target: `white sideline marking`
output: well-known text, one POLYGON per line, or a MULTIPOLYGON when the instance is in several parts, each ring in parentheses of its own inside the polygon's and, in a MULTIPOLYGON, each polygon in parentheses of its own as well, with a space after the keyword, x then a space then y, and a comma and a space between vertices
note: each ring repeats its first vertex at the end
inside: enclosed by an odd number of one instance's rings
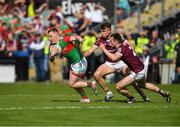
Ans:
POLYGON ((24 97, 28 96, 26 97, 33 96, 77 96, 78 94, 77 95, 75 94, 67 95, 69 94, 54 94, 50 95, 52 94, 46 95, 37 95, 23 94, 10 94, 8 95, 0 95, 1 96, 7 96, 12 97, 10 96, 15 97, 19 97, 20 96, 24 97))
MULTIPOLYGON (((176 108, 180 108, 180 106, 147 106, 143 107, 145 106, 139 106, 128 105, 124 106, 91 106, 87 107, 79 106, 66 106, 50 107, 0 107, 0 111, 4 111, 19 110, 46 110, 61 109, 84 109, 82 108, 87 109, 85 108, 92 109, 106 109, 115 108, 124 109, 129 108, 133 109, 131 108, 135 109, 144 108, 146 109, 151 108, 164 108, 162 109, 172 108, 170 109, 176 108)), ((174 110, 178 110, 176 109, 174 109, 174 110)))

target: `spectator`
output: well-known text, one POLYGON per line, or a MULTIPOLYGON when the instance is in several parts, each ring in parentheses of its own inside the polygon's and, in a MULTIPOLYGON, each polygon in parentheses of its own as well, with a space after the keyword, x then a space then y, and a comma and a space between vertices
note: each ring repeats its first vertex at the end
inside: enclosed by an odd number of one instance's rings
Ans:
POLYGON ((6 14, 8 9, 8 5, 4 2, 0 1, 0 15, 6 14))
POLYGON ((75 16, 77 20, 75 27, 75 33, 80 34, 86 30, 88 23, 87 19, 84 17, 84 12, 81 11, 81 12, 75 14, 75 16))
POLYGON ((13 52, 17 50, 17 42, 14 37, 14 34, 10 32, 8 35, 8 39, 7 39, 6 44, 7 48, 6 46, 7 49, 8 55, 9 56, 11 57, 13 54, 13 52))
POLYGON ((55 17, 58 19, 58 23, 64 23, 62 22, 64 19, 63 10, 61 6, 59 5, 57 5, 56 8, 51 14, 49 18, 49 20, 50 20, 55 17))
POLYGON ((6 23, 4 22, 3 21, 1 28, 2 26, 1 30, 2 28, 1 33, 2 37, 6 42, 8 39, 8 35, 10 32, 6 23))
POLYGON ((147 32, 144 30, 143 29, 140 33, 140 35, 137 39, 135 50, 138 55, 142 55, 143 52, 142 47, 148 45, 149 41, 149 39, 147 37, 147 32))
POLYGON ((175 56, 175 52, 174 52, 176 44, 175 37, 175 35, 173 34, 169 35, 171 34, 167 33, 167 39, 165 39, 166 41, 164 46, 165 48, 166 54, 166 58, 167 58, 172 61, 174 60, 175 56))
POLYGON ((128 16, 129 15, 131 10, 128 0, 119 0, 117 7, 118 7, 117 10, 121 10, 122 12, 121 11, 120 16, 125 17, 123 16, 128 16))
POLYGON ((176 38, 175 42, 176 40, 175 53, 175 62, 176 66, 175 71, 175 78, 173 82, 174 83, 180 83, 180 26, 178 29, 178 33, 176 33, 176 38))
POLYGON ((158 31, 157 30, 153 30, 151 36, 148 46, 150 47, 148 48, 159 46, 162 44, 162 40, 160 38, 158 34, 158 31))
MULTIPOLYGON (((92 28, 96 27, 101 24, 104 20, 104 15, 103 15, 106 10, 100 3, 97 3, 94 8, 95 9, 91 12, 92 14, 91 15, 91 19, 92 23, 90 28, 92 28)), ((98 29, 97 27, 96 30, 98 32, 100 32, 100 25, 98 29)))
POLYGON ((36 12, 34 17, 33 20, 33 26, 35 34, 36 33, 40 33, 38 34, 42 33, 43 25, 44 27, 44 22, 40 16, 40 13, 38 12, 36 12))
POLYGON ((89 25, 91 22, 92 12, 91 11, 88 6, 89 5, 84 5, 82 8, 83 13, 84 11, 84 16, 86 19, 89 25))
POLYGON ((1 33, 0 36, 0 58, 4 58, 5 57, 6 49, 6 45, 5 40, 3 40, 1 33))
POLYGON ((30 17, 34 17, 35 16, 35 12, 42 12, 43 9, 47 6, 49 5, 47 4, 46 0, 40 0, 42 1, 36 0, 28 0, 26 1, 27 9, 27 16, 30 17))
POLYGON ((126 37, 128 41, 129 42, 134 45, 135 48, 135 38, 134 40, 133 36, 131 32, 128 32, 126 36, 126 37))
POLYGON ((142 57, 140 57, 143 62, 145 67, 144 66, 145 70, 145 75, 146 81, 149 73, 148 69, 149 71, 149 67, 150 63, 149 64, 150 60, 149 50, 147 46, 143 46, 145 47, 142 47, 143 51, 143 54, 140 56, 142 57))
MULTIPOLYGON (((96 37, 92 31, 89 31, 84 37, 85 41, 83 42, 81 46, 81 50, 83 53, 89 50, 93 45, 96 41, 96 37)), ((86 74, 87 79, 89 79, 93 76, 95 69, 94 64, 95 66, 95 59, 94 61, 95 57, 93 52, 90 56, 86 57, 86 59, 88 63, 88 65, 87 70, 85 76, 86 74)))
POLYGON ((26 3, 26 0, 14 0, 14 3, 15 7, 20 15, 19 16, 20 18, 24 18, 26 16, 26 12, 27 6, 25 3, 26 3))
POLYGON ((20 24, 20 19, 19 15, 20 15, 17 9, 13 8, 15 9, 12 9, 11 14, 12 12, 12 16, 9 21, 10 25, 10 29, 16 34, 19 34, 21 32, 22 28, 20 24))
POLYGON ((21 35, 19 35, 18 39, 19 41, 17 50, 13 53, 13 57, 15 57, 16 61, 16 67, 15 65, 16 69, 15 69, 16 71, 16 81, 27 81, 29 78, 29 55, 30 57, 29 50, 29 37, 27 32, 25 31, 23 31, 21 35), (20 68, 22 69, 19 69, 20 68))
POLYGON ((33 57, 34 62, 36 71, 36 81, 44 81, 44 65, 43 67, 44 63, 44 51, 45 43, 42 39, 40 34, 36 33, 35 38, 35 40, 31 43, 30 47, 32 51, 33 57))
POLYGON ((42 39, 45 43, 44 52, 44 73, 45 73, 44 77, 45 75, 44 80, 48 81, 49 79, 50 81, 50 74, 49 70, 50 72, 49 67, 49 42, 48 37, 46 32, 47 28, 45 26, 43 29, 42 35, 42 39))

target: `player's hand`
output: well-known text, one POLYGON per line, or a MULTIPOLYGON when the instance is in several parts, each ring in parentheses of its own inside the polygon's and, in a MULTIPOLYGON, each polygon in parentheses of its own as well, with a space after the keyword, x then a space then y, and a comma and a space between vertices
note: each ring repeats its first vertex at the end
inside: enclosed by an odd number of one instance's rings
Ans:
POLYGON ((55 56, 49 55, 49 59, 52 63, 55 59, 55 56))
POLYGON ((85 39, 81 38, 79 40, 81 43, 85 41, 85 39))
POLYGON ((105 49, 105 45, 101 43, 99 46, 102 50, 105 49))
POLYGON ((55 45, 56 46, 51 46, 50 51, 52 56, 54 56, 58 53, 61 52, 61 49, 59 48, 55 45))

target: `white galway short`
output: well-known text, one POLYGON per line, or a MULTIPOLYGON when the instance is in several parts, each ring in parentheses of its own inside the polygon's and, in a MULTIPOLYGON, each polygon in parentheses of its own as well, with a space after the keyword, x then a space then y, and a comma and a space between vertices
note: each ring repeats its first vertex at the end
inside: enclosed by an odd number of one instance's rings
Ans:
POLYGON ((115 71, 119 71, 120 72, 122 68, 122 67, 127 66, 122 60, 121 60, 117 62, 113 62, 105 61, 105 64, 109 66, 115 70, 115 71))
POLYGON ((72 64, 71 65, 71 69, 73 73, 80 76, 84 75, 87 69, 87 62, 84 56, 78 63, 72 64))
POLYGON ((130 76, 134 78, 137 82, 138 81, 145 77, 146 71, 145 67, 143 70, 137 73, 136 73, 132 71, 130 72, 130 76))

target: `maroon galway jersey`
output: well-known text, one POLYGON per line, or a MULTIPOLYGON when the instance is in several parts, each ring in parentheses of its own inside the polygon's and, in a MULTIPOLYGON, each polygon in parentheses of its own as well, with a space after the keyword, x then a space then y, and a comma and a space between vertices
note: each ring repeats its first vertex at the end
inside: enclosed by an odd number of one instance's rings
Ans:
MULTIPOLYGON (((108 51, 112 53, 116 53, 117 51, 117 49, 116 49, 111 46, 110 47, 110 43, 109 40, 105 39, 101 37, 101 38, 98 39, 94 45, 97 46, 98 46, 102 43, 108 51)), ((105 55, 105 60, 111 62, 117 62, 120 60, 113 61, 108 57, 105 55)))
POLYGON ((144 65, 143 63, 137 55, 130 46, 131 45, 126 44, 128 43, 123 43, 119 46, 118 51, 118 52, 122 55, 121 60, 123 60, 133 72, 137 73, 143 70, 144 69, 144 65))

